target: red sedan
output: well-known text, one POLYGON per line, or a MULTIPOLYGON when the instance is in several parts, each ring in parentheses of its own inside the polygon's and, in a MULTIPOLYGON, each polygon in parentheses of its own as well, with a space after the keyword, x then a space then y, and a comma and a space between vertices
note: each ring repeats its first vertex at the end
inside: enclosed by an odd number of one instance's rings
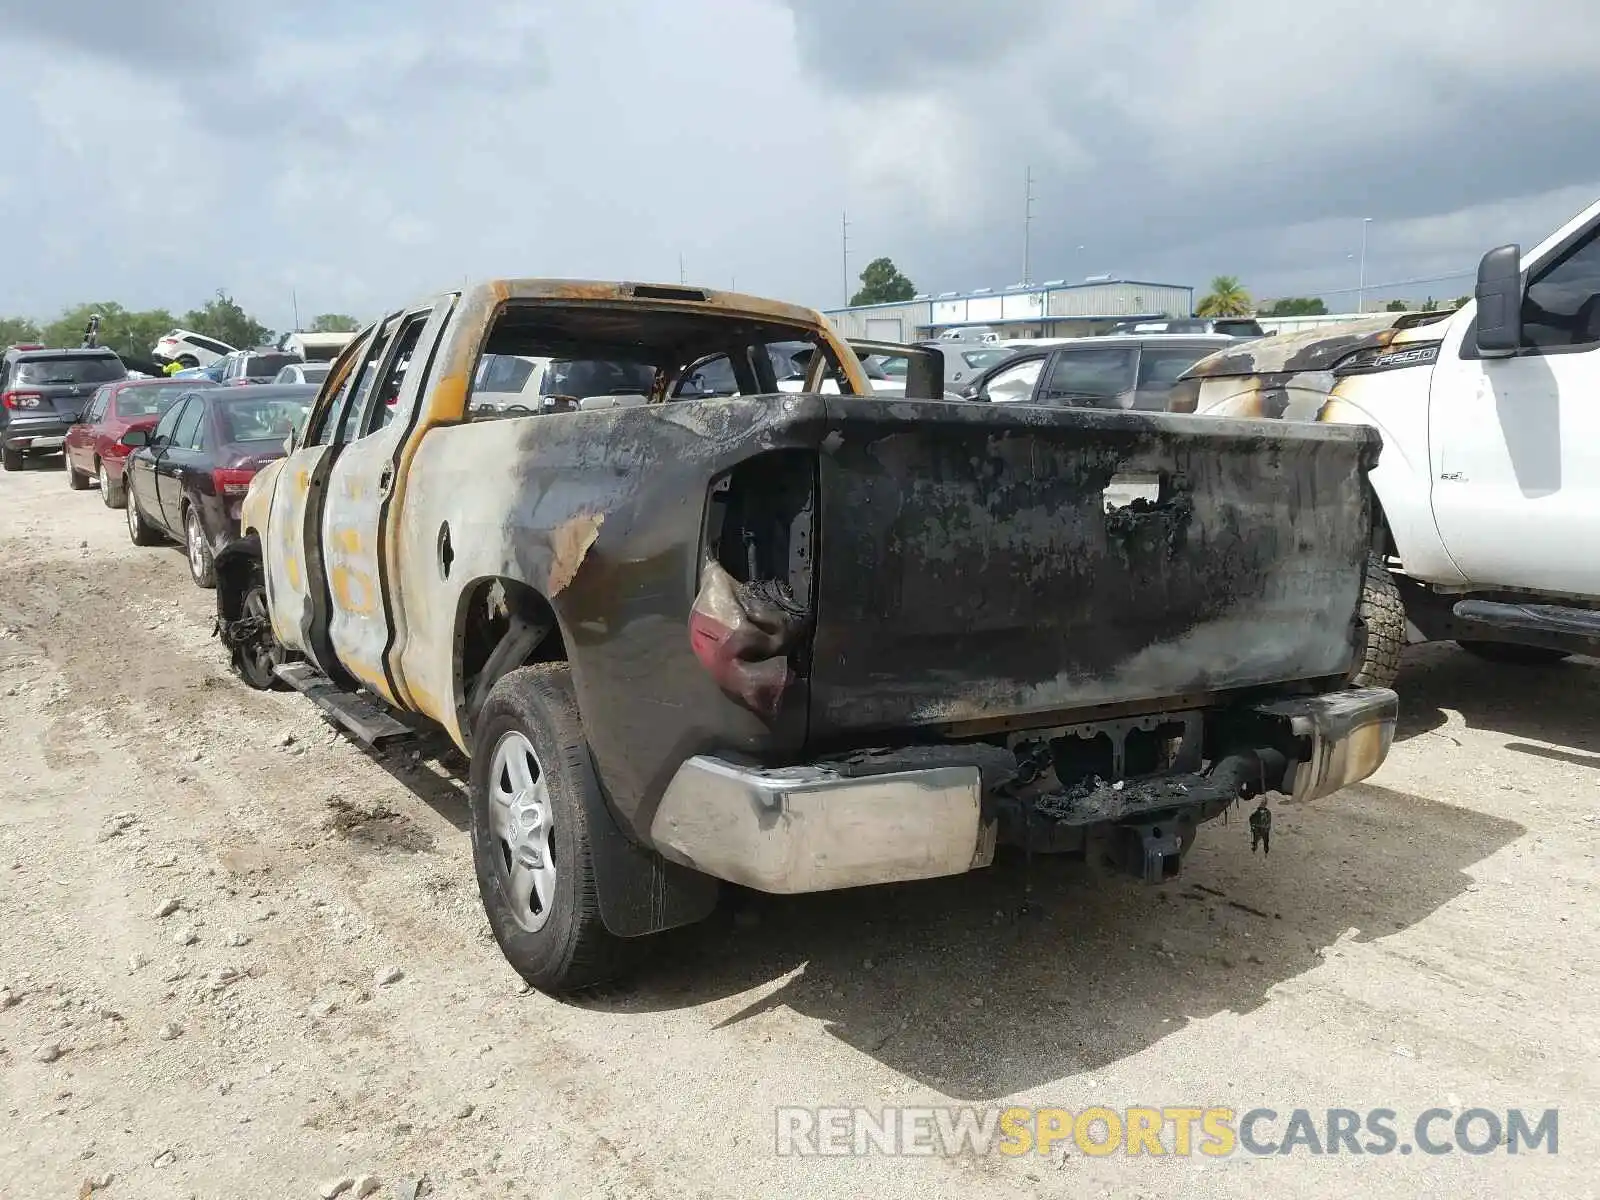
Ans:
POLYGON ((111 509, 125 506, 124 465, 130 448, 122 439, 131 429, 151 430, 173 401, 186 392, 214 385, 207 379, 128 379, 106 384, 96 392, 84 410, 79 421, 68 430, 64 441, 65 463, 70 488, 83 491, 97 483, 103 502, 111 509))

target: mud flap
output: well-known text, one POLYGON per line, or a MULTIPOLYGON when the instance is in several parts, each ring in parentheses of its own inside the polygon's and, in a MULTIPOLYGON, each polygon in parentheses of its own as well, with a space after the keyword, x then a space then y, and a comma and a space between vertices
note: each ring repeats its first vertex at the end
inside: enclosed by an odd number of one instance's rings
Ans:
POLYGON ((620 828, 598 789, 584 789, 590 847, 601 916, 606 929, 614 936, 626 938, 639 937, 695 923, 711 915, 719 899, 719 880, 670 862, 629 838, 620 828))

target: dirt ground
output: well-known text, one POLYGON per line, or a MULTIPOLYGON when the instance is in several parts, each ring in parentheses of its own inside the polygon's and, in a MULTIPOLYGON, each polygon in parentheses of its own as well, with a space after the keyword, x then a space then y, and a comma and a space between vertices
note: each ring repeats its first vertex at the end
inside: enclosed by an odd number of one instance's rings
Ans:
POLYGON ((212 635, 212 594, 192 587, 179 549, 137 549, 95 493, 73 494, 54 463, 0 479, 0 1098, 0 1197, 316 1197, 328 1183, 372 1174, 386 1196, 489 1197, 1066 1196, 1427 1195, 1592 1196, 1600 1083, 1594 874, 1600 831, 1600 663, 1528 671, 1487 666, 1446 645, 1407 656, 1401 737, 1377 778, 1312 806, 1279 810, 1270 860, 1251 856, 1244 820, 1208 825, 1178 882, 1103 886, 1046 859, 1033 867, 1041 915, 1019 918, 1020 865, 935 883, 804 898, 764 900, 660 940, 637 978, 578 1004, 528 994, 491 943, 470 872, 460 758, 431 745, 375 758, 334 733, 299 696, 252 693, 232 679, 212 635), (1404 1122, 1429 1107, 1561 1108, 1559 1153, 1259 1157, 779 1158, 773 1149, 776 1105, 1008 1105, 1082 1108, 1093 1104, 1395 1109, 1404 1122))

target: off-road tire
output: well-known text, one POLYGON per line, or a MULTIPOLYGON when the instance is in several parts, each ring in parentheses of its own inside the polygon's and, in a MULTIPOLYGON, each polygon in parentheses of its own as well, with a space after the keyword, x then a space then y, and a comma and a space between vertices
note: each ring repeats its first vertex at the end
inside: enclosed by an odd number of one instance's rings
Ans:
POLYGON ((608 981, 625 965, 629 943, 607 932, 601 916, 587 817, 590 803, 603 803, 566 664, 541 664, 513 671, 495 683, 474 726, 469 795, 473 857, 481 899, 495 938, 508 962, 532 987, 550 994, 570 993, 608 981), (490 820, 491 766, 501 739, 514 731, 530 741, 547 784, 554 834, 552 859, 556 867, 555 897, 544 925, 532 932, 517 922, 503 882, 503 852, 490 820))
POLYGON ((1531 667, 1556 665, 1570 657, 1570 653, 1556 649, 1509 643, 1468 640, 1458 640, 1457 645, 1463 650, 1484 661, 1500 665, 1531 667))
POLYGON ((19 472, 25 470, 25 461, 23 452, 19 449, 7 446, 0 449, 0 467, 9 472, 19 472))
POLYGON ((1360 657, 1349 678, 1351 688, 1392 687, 1399 674, 1401 655, 1406 643, 1406 618, 1403 604, 1397 585, 1380 556, 1371 553, 1368 559, 1360 606, 1360 616, 1365 626, 1366 636, 1360 657))
POLYGON ((76 491, 88 490, 95 485, 91 478, 80 473, 72 464, 69 456, 64 455, 64 461, 69 489, 76 491))
POLYGON ((158 530, 144 519, 134 495, 129 491, 127 498, 127 525, 131 542, 137 546, 148 546, 157 545, 163 540, 158 530))

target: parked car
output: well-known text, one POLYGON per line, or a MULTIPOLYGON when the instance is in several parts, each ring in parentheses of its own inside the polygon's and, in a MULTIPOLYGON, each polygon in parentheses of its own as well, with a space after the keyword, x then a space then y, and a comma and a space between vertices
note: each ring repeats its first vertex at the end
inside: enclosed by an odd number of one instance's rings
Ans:
POLYGON ((498 411, 510 415, 522 415, 550 409, 552 400, 541 391, 552 360, 544 357, 503 354, 483 354, 475 371, 471 394, 471 405, 475 411, 498 411))
POLYGON ((1275 790, 1309 801, 1369 775, 1387 755, 1398 703, 1389 690, 1346 691, 1365 556, 1376 434, 1262 422, 1248 439, 1231 427, 1160 413, 942 403, 940 355, 917 350, 903 399, 877 397, 854 349, 811 309, 677 286, 502 279, 407 308, 364 332, 324 387, 289 456, 255 476, 240 516, 244 536, 216 555, 218 632, 236 673, 253 687, 292 686, 368 743, 440 729, 471 759, 469 806, 474 867, 490 927, 508 960, 534 987, 563 992, 606 979, 641 936, 708 916, 722 881, 782 894, 959 874, 990 865, 997 841, 1075 855, 1154 883, 1174 876, 1200 825, 1275 790), (726 360, 738 393, 496 420, 475 420, 466 387, 482 352, 633 364, 630 393, 672 398, 679 382, 726 360), (778 393, 772 351, 814 346, 800 393, 778 393), (1103 493, 1124 474, 1155 480, 1154 493, 1120 507, 1103 493))
POLYGON ((1109 335, 1178 334, 1218 334, 1237 339, 1251 339, 1265 336, 1265 330, 1254 317, 1190 317, 1124 321, 1112 326, 1109 335))
POLYGON ((97 485, 106 507, 121 508, 124 504, 124 462, 132 447, 122 439, 132 430, 151 430, 174 401, 197 386, 196 382, 167 379, 130 379, 104 385, 96 391, 76 424, 70 427, 65 437, 64 449, 69 487, 79 491, 97 485))
POLYGON ((151 350, 152 357, 162 363, 179 362, 184 368, 203 367, 208 366, 219 358, 234 352, 235 348, 223 342, 192 331, 177 328, 162 336, 151 350))
POLYGON ((132 449, 124 469, 127 521, 131 541, 143 547, 168 538, 184 543, 194 583, 203 588, 215 587, 214 555, 239 536, 240 505, 255 474, 264 466, 283 456, 286 442, 307 413, 318 389, 306 386, 254 385, 233 388, 186 389, 151 429, 125 432, 121 440, 132 449))
POLYGON ((994 343, 1001 340, 1001 334, 990 326, 978 325, 947 329, 939 334, 937 338, 921 344, 941 346, 951 342, 994 343))
POLYGON ((1600 348, 1600 205, 1598 200, 1525 255, 1516 244, 1489 250, 1480 261, 1474 299, 1455 311, 1387 316, 1239 345, 1198 362, 1171 397, 1174 411, 1364 426, 1380 431, 1385 450, 1372 478, 1379 504, 1371 537, 1375 553, 1366 651, 1367 677, 1385 685, 1396 678, 1406 641, 1450 640, 1487 661, 1525 665, 1552 664, 1570 655, 1600 656, 1600 348))
POLYGON ((234 351, 214 365, 220 367, 219 373, 210 377, 225 386, 272 383, 284 367, 303 363, 303 359, 296 353, 269 348, 234 351))
POLYGON ((994 343, 973 347, 946 344, 942 347, 945 361, 945 386, 960 392, 982 372, 1010 358, 1015 351, 1003 344, 994 343))
POLYGON ((127 378, 127 369, 114 352, 103 347, 63 350, 7 350, 0 362, 0 465, 7 471, 23 470, 26 456, 60 453, 68 431, 100 384, 127 378))
POLYGON ((285 364, 271 382, 279 384, 320 385, 329 372, 332 363, 317 361, 319 362, 296 362, 285 364))
POLYGON ((993 402, 1164 411, 1169 392, 1184 370, 1221 347, 1235 344, 1232 338, 1215 335, 1178 336, 1155 335, 1138 337, 1091 337, 1065 340, 1019 352, 984 371, 969 383, 963 394, 968 399, 993 402))
POLYGON ((355 333, 317 333, 297 332, 286 335, 281 339, 277 348, 288 353, 297 354, 308 362, 331 363, 355 337, 355 333))

